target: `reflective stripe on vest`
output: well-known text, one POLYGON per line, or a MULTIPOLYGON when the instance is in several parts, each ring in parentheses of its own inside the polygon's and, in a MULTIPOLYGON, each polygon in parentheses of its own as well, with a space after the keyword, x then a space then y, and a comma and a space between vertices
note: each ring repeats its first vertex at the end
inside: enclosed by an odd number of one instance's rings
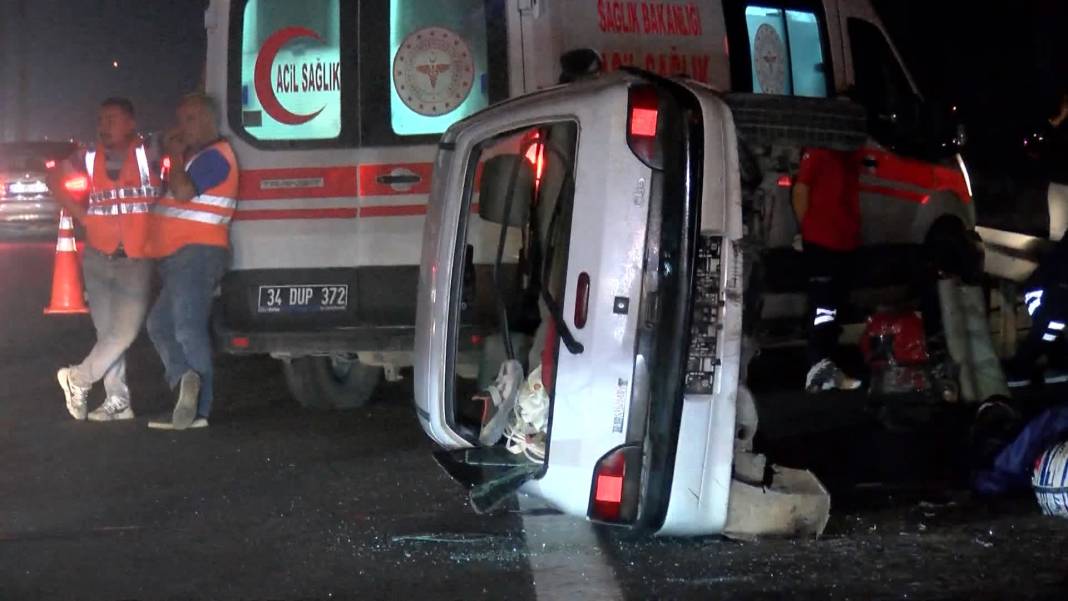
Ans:
POLYGON ((91 203, 102 203, 108 201, 130 198, 159 197, 162 193, 162 188, 154 186, 145 186, 141 187, 136 187, 120 188, 91 193, 89 197, 91 203))
POLYGON ((134 203, 120 203, 105 205, 98 204, 89 206, 86 213, 92 216, 113 216, 126 215, 145 214, 151 212, 153 206, 149 203, 143 202, 138 202, 134 203))
POLYGON ((219 196, 203 194, 194 198, 193 202, 200 204, 231 210, 236 208, 237 204, 236 199, 219 196))
POLYGON ((212 225, 225 225, 229 224, 231 220, 231 216, 218 214, 189 208, 181 208, 165 205, 156 205, 153 210, 154 214, 161 216, 187 220, 212 225))
MULTIPOLYGON (((89 206, 87 210, 87 215, 102 216, 115 216, 148 213, 151 209, 151 204, 143 199, 160 197, 163 188, 152 185, 149 162, 146 151, 143 144, 139 144, 134 150, 141 182, 141 187, 130 187, 116 188, 92 192, 89 196, 89 206), (128 199, 135 199, 141 202, 116 203, 112 201, 128 199)), ((90 181, 94 179, 97 150, 86 151, 85 159, 90 181)))
MULTIPOLYGON (((153 208, 153 213, 159 216, 186 220, 204 224, 225 226, 229 224, 233 213, 237 206, 237 199, 233 197, 222 196, 217 194, 204 193, 194 197, 187 202, 177 204, 170 194, 153 208), (202 209, 208 207, 215 209, 221 209, 226 214, 202 209)), ((186 161, 185 166, 186 171, 202 154, 218 147, 218 142, 205 148, 186 161)), ((216 186, 207 192, 218 190, 220 186, 216 186)), ((231 173, 229 177, 233 178, 236 173, 231 173)), ((231 168, 236 170, 235 166, 231 164, 231 168)), ((228 150, 227 154, 233 153, 228 150)))

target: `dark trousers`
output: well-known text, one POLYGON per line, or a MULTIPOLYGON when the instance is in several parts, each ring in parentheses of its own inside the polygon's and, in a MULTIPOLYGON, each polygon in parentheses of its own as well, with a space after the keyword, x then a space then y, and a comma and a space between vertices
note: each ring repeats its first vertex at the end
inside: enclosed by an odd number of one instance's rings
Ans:
POLYGON ((813 365, 825 359, 833 358, 842 329, 840 325, 840 314, 848 301, 852 274, 854 253, 837 251, 805 242, 803 253, 805 266, 808 278, 808 351, 809 361, 813 365))
POLYGON ((1044 281, 1038 280, 1027 287, 1025 293, 1025 303, 1028 307, 1032 318, 1032 326, 1027 337, 1019 347, 1010 365, 1011 371, 1026 374, 1034 369, 1039 359, 1049 352, 1051 345, 1062 338, 1068 326, 1068 284, 1050 280, 1044 281))

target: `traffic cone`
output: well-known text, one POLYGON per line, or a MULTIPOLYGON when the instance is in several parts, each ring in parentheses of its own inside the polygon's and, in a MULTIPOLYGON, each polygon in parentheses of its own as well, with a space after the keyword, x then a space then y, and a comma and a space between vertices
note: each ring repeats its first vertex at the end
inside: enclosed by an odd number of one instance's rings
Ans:
POLYGON ((51 303, 43 312, 47 315, 84 314, 89 312, 84 300, 84 291, 75 236, 73 219, 64 212, 60 214, 59 231, 54 266, 51 303))

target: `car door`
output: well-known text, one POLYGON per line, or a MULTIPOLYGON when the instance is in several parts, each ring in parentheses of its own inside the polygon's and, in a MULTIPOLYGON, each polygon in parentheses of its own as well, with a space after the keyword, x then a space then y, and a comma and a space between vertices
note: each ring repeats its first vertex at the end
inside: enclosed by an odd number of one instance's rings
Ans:
POLYGON ((966 215, 963 205, 971 199, 963 187, 962 175, 956 166, 945 166, 930 160, 908 156, 901 149, 920 145, 921 140, 905 140, 900 132, 912 129, 901 125, 911 120, 918 124, 922 103, 883 31, 875 23, 851 16, 846 21, 854 72, 853 99, 864 106, 869 114, 869 132, 872 137, 863 153, 860 191, 863 237, 864 244, 910 244, 923 242, 927 226, 940 214, 966 215))

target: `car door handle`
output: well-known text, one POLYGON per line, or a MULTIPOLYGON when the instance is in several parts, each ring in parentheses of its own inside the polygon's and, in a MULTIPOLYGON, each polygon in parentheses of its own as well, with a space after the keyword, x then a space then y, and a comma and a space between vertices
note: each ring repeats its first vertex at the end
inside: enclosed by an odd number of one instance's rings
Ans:
POLYGON ((862 162, 863 166, 867 168, 872 169, 877 168, 879 164, 878 160, 872 157, 865 157, 862 162))

